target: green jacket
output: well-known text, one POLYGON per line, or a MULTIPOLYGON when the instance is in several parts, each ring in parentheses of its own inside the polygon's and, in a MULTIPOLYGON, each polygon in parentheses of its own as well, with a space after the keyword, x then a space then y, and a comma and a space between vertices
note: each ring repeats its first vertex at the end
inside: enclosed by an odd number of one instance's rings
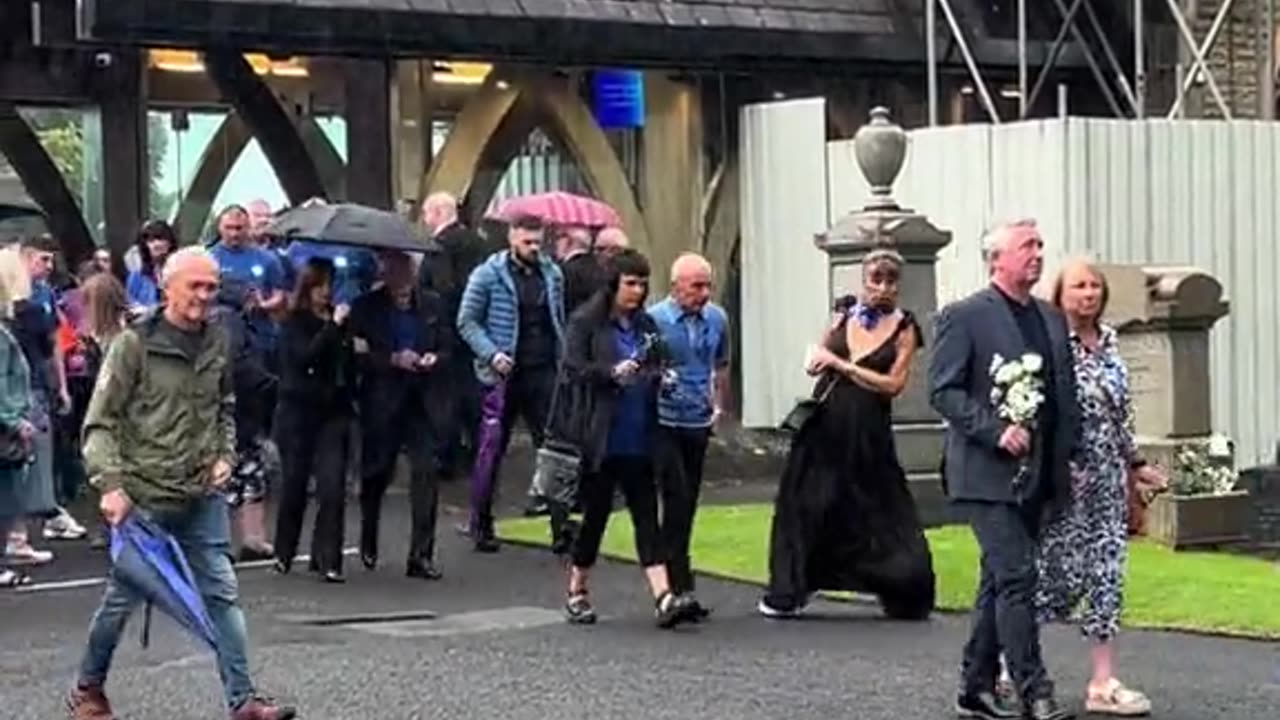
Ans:
POLYGON ((22 419, 26 418, 31 408, 30 371, 24 355, 18 341, 6 327, 0 327, 0 428, 7 430, 14 430, 22 419))
POLYGON ((86 415, 83 434, 83 452, 91 483, 102 492, 122 488, 138 506, 170 506, 212 493, 212 466, 220 458, 235 466, 233 400, 228 333, 217 323, 206 324, 195 358, 188 357, 161 325, 161 315, 158 311, 123 332, 110 343, 86 415))

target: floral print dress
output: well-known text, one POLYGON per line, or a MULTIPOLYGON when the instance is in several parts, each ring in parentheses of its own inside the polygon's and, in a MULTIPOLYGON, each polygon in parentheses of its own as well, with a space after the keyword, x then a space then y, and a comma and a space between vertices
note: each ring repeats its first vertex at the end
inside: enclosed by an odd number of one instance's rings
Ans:
POLYGON ((1071 464, 1072 500, 1066 513, 1043 531, 1037 563, 1039 575, 1036 594, 1037 611, 1040 622, 1069 620, 1079 609, 1082 634, 1096 641, 1107 641, 1117 633, 1122 602, 1123 582, 1127 557, 1127 476, 1130 462, 1136 455, 1128 369, 1119 355, 1115 330, 1101 325, 1097 347, 1091 349, 1073 332, 1071 339, 1081 424, 1081 442, 1071 464))

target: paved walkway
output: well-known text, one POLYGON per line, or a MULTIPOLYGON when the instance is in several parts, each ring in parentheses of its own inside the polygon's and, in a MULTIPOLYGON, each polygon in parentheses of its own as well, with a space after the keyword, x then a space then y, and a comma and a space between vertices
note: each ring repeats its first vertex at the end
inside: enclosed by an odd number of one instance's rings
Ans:
MULTIPOLYGON (((475 556, 450 529, 458 514, 442 519, 441 558, 447 579, 434 584, 402 578, 399 559, 407 520, 403 500, 393 496, 386 531, 386 566, 368 574, 351 561, 348 586, 323 586, 303 573, 280 579, 259 568, 243 569, 240 580, 252 635, 252 666, 264 690, 301 707, 304 719, 331 720, 618 718, 724 719, 903 720, 952 717, 948 711, 967 620, 944 616, 919 624, 885 622, 873 608, 823 603, 814 617, 798 622, 770 622, 754 614, 755 589, 706 580, 699 590, 717 612, 711 624, 668 632, 656 631, 636 568, 608 563, 599 568, 592 588, 603 622, 590 628, 564 626, 559 617, 562 574, 547 553, 508 546, 497 556, 475 556), (361 629, 336 624, 361 617, 371 621, 361 629)), ((42 590, 0 594, 0 718, 43 720, 61 717, 59 703, 78 659, 84 629, 101 589, 74 585, 100 575, 103 559, 83 548, 68 548, 59 564, 41 573, 42 590)), ((1124 636, 1119 659, 1126 681, 1149 692, 1162 720, 1256 720, 1280 713, 1276 646, 1260 643, 1136 631, 1124 636)), ((119 651, 109 690, 118 710, 131 720, 223 718, 214 663, 166 619, 157 616, 150 650, 139 649, 136 624, 119 651)), ((1064 698, 1078 707, 1075 694, 1085 681, 1086 649, 1071 629, 1051 628, 1046 635, 1047 656, 1064 698)))

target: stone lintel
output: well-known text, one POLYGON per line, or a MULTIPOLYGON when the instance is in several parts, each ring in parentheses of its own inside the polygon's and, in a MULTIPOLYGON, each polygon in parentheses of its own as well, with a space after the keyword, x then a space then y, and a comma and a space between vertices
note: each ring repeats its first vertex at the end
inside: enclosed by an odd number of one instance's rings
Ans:
POLYGON ((951 242, 953 233, 936 227, 926 216, 907 210, 872 210, 847 214, 829 230, 815 236, 815 246, 844 262, 859 262, 869 252, 879 249, 892 249, 902 255, 907 262, 935 262, 939 251, 951 242))

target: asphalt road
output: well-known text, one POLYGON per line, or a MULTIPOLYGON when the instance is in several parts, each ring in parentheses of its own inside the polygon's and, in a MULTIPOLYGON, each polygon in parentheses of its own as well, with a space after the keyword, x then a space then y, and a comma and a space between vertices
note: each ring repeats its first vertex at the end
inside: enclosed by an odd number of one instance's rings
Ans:
MULTIPOLYGON (((547 553, 509 546, 496 556, 475 556, 451 529, 459 514, 442 519, 440 560, 447 577, 438 584, 406 579, 398 560, 408 528, 403 496, 392 495, 384 528, 385 566, 369 574, 351 559, 347 586, 324 586, 303 573, 280 579, 260 567, 241 570, 241 588, 251 631, 253 669, 263 691, 298 706, 309 719, 502 718, 640 718, 765 720, 849 717, 861 720, 903 720, 948 717, 967 620, 943 616, 915 624, 884 621, 873 607, 820 604, 814 617, 794 622, 765 621, 754 614, 755 588, 704 580, 699 592, 717 611, 711 623, 674 632, 657 631, 636 568, 606 563, 596 573, 592 592, 603 621, 594 627, 570 627, 560 620, 562 572, 547 553), (358 629, 341 623, 362 618, 371 622, 358 629)), ((0 592, 0 719, 43 720, 61 717, 61 700, 77 665, 84 630, 101 588, 89 584, 100 574, 103 559, 82 546, 57 546, 64 551, 58 564, 40 572, 34 592, 0 592)), ((1166 720, 1255 720, 1280 715, 1280 657, 1272 644, 1136 631, 1123 636, 1118 664, 1126 681, 1152 695, 1156 717, 1166 720)), ((136 623, 125 636, 108 689, 118 712, 131 720, 224 718, 213 660, 167 620, 157 615, 150 649, 139 648, 136 623)), ((1063 699, 1078 709, 1087 669, 1087 649, 1070 628, 1050 628, 1045 635, 1047 658, 1063 699)))

